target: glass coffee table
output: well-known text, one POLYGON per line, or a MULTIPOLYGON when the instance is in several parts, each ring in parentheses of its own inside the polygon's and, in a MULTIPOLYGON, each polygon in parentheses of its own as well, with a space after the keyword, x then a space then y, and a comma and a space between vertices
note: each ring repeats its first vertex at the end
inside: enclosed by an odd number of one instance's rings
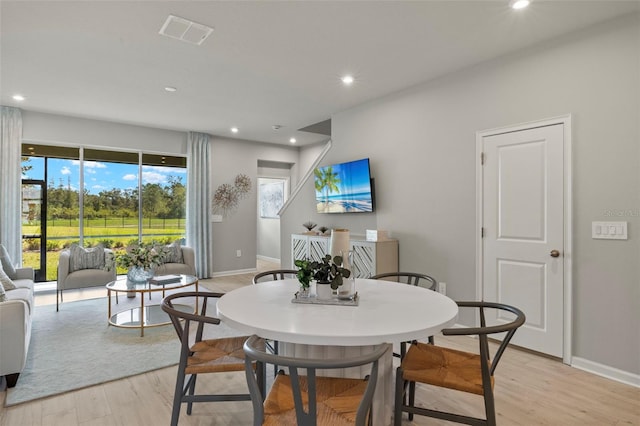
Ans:
MULTIPOLYGON (((166 291, 195 285, 195 291, 198 291, 198 280, 195 276, 187 275, 180 275, 180 281, 165 284, 133 283, 128 280, 126 276, 119 277, 116 281, 112 281, 106 285, 108 304, 108 323, 114 326, 124 328, 139 328, 141 337, 144 337, 144 328, 167 325, 171 323, 168 315, 164 312, 159 304, 153 304, 145 306, 145 295, 154 292, 163 292, 162 296, 164 297, 166 291), (111 292, 120 293, 135 293, 140 295, 140 305, 132 308, 128 308, 119 312, 112 314, 111 297, 111 292)), ((174 308, 188 312, 197 312, 197 306, 198 302, 196 298, 195 307, 187 305, 175 305, 174 308)))

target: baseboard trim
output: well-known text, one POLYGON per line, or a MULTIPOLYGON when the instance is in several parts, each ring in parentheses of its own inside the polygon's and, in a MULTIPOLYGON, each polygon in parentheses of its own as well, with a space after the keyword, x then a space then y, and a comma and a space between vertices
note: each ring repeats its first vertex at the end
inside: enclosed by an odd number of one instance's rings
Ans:
POLYGON ((605 365, 582 358, 573 356, 571 362, 571 366, 578 369, 616 381, 621 383, 640 388, 640 375, 621 370, 616 368, 605 365))
POLYGON ((256 273, 258 269, 254 268, 247 268, 249 269, 234 270, 230 271, 226 271, 216 272, 212 273, 211 278, 221 277, 226 276, 243 274, 252 273, 256 273))
POLYGON ((273 263, 278 263, 278 264, 282 261, 278 258, 273 258, 265 256, 260 255, 256 255, 257 259, 273 263))

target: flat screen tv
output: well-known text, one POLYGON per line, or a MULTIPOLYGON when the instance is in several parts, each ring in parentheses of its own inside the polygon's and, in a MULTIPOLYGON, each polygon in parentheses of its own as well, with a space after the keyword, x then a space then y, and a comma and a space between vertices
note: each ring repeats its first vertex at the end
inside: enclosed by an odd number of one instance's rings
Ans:
POLYGON ((373 185, 370 173, 369 158, 321 167, 314 169, 315 181, 316 205, 318 213, 365 213, 374 211, 374 196, 373 185))

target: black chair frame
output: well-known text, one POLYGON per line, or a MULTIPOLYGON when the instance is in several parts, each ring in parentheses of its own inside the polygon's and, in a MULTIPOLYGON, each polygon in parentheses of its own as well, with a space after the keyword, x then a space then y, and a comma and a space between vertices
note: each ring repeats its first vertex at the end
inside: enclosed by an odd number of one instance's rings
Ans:
POLYGON ((258 284, 261 278, 270 276, 271 280, 282 280, 287 278, 286 275, 291 275, 296 276, 298 270, 286 269, 278 269, 276 270, 272 270, 260 272, 255 275, 252 280, 253 284, 258 284))
MULTIPOLYGON (((262 425, 264 418, 264 411, 263 402, 266 396, 251 366, 252 360, 266 364, 280 365, 287 368, 291 381, 296 413, 297 425, 302 426, 316 426, 316 374, 318 369, 338 369, 371 364, 371 368, 366 389, 357 411, 356 418, 356 426, 364 426, 372 417, 372 402, 377 381, 379 359, 390 349, 385 345, 380 345, 370 353, 353 357, 337 359, 321 359, 288 357, 265 352, 256 348, 257 336, 252 336, 244 343, 245 359, 245 370, 254 411, 254 426, 262 425), (309 397, 306 413, 304 409, 301 390, 299 383, 300 369, 305 370, 308 384, 307 389, 309 397)), ((282 370, 279 374, 283 374, 282 370)))
MULTIPOLYGON (((171 425, 177 426, 182 402, 187 404, 187 414, 191 415, 193 402, 243 401, 251 400, 251 394, 194 395, 197 375, 192 373, 187 380, 185 370, 188 358, 193 353, 190 348, 190 329, 191 322, 197 323, 195 342, 202 341, 205 323, 216 325, 220 323, 220 319, 206 315, 209 300, 222 297, 225 293, 191 291, 172 294, 165 297, 162 302, 161 307, 168 314, 181 342, 181 349, 172 410, 171 425), (173 303, 175 299, 191 297, 196 298, 196 306, 201 302, 199 313, 189 313, 175 309, 173 303)), ((264 366, 261 362, 255 365, 257 379, 260 387, 265 388, 264 366)))
POLYGON ((491 379, 504 352, 516 331, 526 320, 525 314, 517 308, 505 304, 490 302, 457 302, 459 307, 479 308, 480 327, 456 328, 443 329, 442 334, 446 336, 468 336, 473 335, 478 336, 480 357, 484 362, 480 362, 486 419, 477 418, 468 416, 425 408, 415 406, 415 382, 409 382, 403 379, 403 371, 402 366, 398 367, 396 374, 395 413, 395 426, 401 426, 401 412, 408 412, 410 421, 415 414, 471 425, 483 425, 496 426, 495 403, 491 379), (493 326, 486 326, 486 320, 485 309, 497 309, 510 312, 516 316, 514 320, 507 323, 493 326), (492 359, 488 343, 488 335, 506 333, 492 359), (409 402, 407 405, 405 395, 409 387, 409 402))

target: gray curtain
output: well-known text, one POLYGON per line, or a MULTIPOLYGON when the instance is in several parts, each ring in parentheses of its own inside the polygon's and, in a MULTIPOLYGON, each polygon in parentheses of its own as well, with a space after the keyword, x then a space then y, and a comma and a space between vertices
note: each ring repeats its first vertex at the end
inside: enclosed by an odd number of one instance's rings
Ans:
POLYGON ((188 175, 187 194, 187 245, 194 248, 196 263, 196 274, 198 278, 206 278, 211 277, 212 239, 212 231, 210 218, 211 204, 210 177, 210 135, 196 132, 188 132, 188 160, 187 171, 188 175))
POLYGON ((21 223, 21 158, 22 124, 21 110, 17 108, 2 106, 0 121, 0 241, 6 248, 14 264, 17 263, 22 264, 21 223))

